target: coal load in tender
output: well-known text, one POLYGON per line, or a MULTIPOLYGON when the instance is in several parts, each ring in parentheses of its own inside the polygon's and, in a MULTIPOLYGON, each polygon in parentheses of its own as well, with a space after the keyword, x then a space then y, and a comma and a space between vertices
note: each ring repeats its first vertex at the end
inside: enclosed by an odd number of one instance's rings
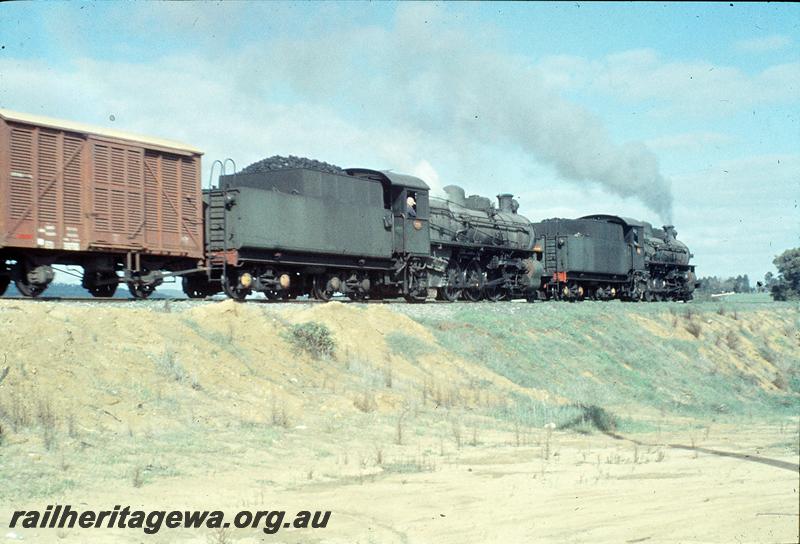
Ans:
POLYGON ((276 155, 256 162, 244 168, 241 172, 245 174, 258 173, 288 169, 307 169, 340 175, 347 175, 343 169, 337 166, 327 163, 307 158, 294 156, 284 157, 276 155))

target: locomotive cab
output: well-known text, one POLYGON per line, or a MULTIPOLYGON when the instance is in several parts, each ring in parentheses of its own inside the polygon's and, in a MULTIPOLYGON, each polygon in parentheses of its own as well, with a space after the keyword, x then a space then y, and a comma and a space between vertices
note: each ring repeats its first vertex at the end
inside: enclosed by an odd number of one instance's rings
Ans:
POLYGON ((414 187, 392 186, 392 212, 394 217, 395 237, 395 249, 398 253, 419 254, 428 254, 430 246, 430 237, 428 229, 429 213, 428 191, 414 187), (408 200, 413 199, 413 208, 409 209, 408 200))
POLYGON ((631 250, 631 256, 632 270, 642 270, 644 266, 645 253, 643 249, 643 242, 644 236, 643 229, 643 225, 628 221, 624 226, 624 232, 625 240, 631 250))
POLYGON ((391 218, 386 218, 394 233, 393 249, 396 254, 405 254, 413 256, 426 256, 430 253, 429 208, 429 186, 420 179, 412 176, 386 171, 379 171, 363 169, 346 169, 349 175, 372 179, 381 181, 390 208, 391 218), (409 198, 413 198, 414 205, 412 214, 408 212, 409 198))

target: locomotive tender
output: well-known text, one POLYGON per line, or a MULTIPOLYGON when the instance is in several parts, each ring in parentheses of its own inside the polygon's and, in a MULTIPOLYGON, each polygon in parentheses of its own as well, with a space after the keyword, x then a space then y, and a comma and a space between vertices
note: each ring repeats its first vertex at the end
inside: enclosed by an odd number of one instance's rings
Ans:
POLYGON ((239 301, 256 291, 271 299, 291 299, 304 295, 327 301, 337 292, 356 300, 401 296, 413 303, 435 297, 441 300, 496 301, 522 297, 530 301, 554 299, 690 300, 696 283, 690 254, 671 225, 659 230, 646 223, 610 215, 594 215, 576 219, 553 219, 535 223, 518 213, 519 203, 509 194, 499 194, 497 205, 481 195, 466 196, 460 186, 445 186, 446 198, 431 197, 428 184, 416 177, 383 171, 355 168, 345 170, 306 159, 269 158, 231 175, 221 175, 217 187, 200 192, 200 152, 190 146, 0 110, 0 295, 12 279, 23 294, 38 297, 54 277, 53 264, 83 265, 83 284, 93 296, 112 296, 119 282, 127 284, 134 298, 147 298, 167 275, 182 276, 184 292, 193 299, 222 292, 239 301))

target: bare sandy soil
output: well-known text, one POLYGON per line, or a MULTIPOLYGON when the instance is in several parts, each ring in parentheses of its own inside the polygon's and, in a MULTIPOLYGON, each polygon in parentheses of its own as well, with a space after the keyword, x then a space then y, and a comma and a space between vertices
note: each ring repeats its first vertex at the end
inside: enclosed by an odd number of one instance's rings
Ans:
MULTIPOLYGON (((326 460, 312 455, 299 432, 276 443, 268 455, 270 468, 263 468, 262 452, 242 452, 237 470, 218 472, 212 470, 189 477, 164 478, 141 488, 92 488, 66 494, 59 499, 86 508, 108 509, 119 503, 145 509, 221 509, 232 515, 242 509, 333 510, 327 529, 285 531, 265 536, 258 528, 228 532, 229 542, 385 542, 389 543, 538 542, 797 542, 798 526, 798 472, 760 462, 664 446, 640 446, 602 436, 582 437, 556 432, 551 436, 550 459, 544 460, 542 445, 517 446, 502 443, 514 437, 491 436, 498 441, 434 456, 427 468, 395 473, 390 462, 384 467, 376 466, 373 452, 365 442, 342 445, 341 452, 326 460)), ((790 455, 762 444, 783 440, 792 430, 760 429, 750 432, 712 427, 707 438, 699 440, 703 448, 797 462, 790 455)), ((144 536, 136 530, 17 530, 19 536, 34 542, 143 542, 144 536)), ((164 530, 145 539, 150 542, 214 542, 213 530, 164 530)), ((637 440, 659 442, 666 439, 691 445, 689 436, 637 436, 637 440)), ((43 507, 44 501, 14 501, 14 509, 43 507)))
MULTIPOLYGON (((592 429, 545 428, 493 415, 515 394, 532 400, 548 415, 575 400, 545 389, 522 386, 477 361, 466 360, 445 349, 430 330, 392 308, 351 306, 271 307, 226 303, 197 305, 99 306, 3 301, 0 312, 0 542, 266 542, 395 543, 540 542, 799 542, 798 417, 743 417, 737 421, 682 417, 639 404, 614 407, 629 416, 649 420, 649 427, 605 433, 592 429), (327 529, 285 530, 269 536, 257 528, 224 531, 163 529, 153 536, 136 529, 8 529, 12 510, 42 508, 55 502, 83 509, 110 509, 119 504, 147 510, 221 509, 230 517, 240 510, 332 510, 327 529), (338 347, 334 359, 318 360, 293 350, 285 335, 293 323, 320 322, 332 329, 338 347), (425 348, 402 353, 386 336, 399 330, 425 348)), ((631 321, 647 330, 669 332, 664 318, 642 314, 631 321)), ((770 380, 752 379, 752 386, 776 391, 770 380)), ((792 320, 776 314, 772 329, 792 320)), ((767 361, 752 374, 767 376, 767 361)), ((771 347, 780 356, 782 343, 771 347)))

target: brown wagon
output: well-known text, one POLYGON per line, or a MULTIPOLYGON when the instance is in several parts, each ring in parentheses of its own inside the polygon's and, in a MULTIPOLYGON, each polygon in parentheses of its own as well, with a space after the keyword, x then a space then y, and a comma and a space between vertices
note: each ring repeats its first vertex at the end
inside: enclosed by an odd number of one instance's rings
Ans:
POLYGON ((78 265, 84 268, 83 285, 95 296, 112 296, 119 282, 126 282, 134 297, 147 297, 167 274, 195 268, 202 264, 203 252, 202 204, 200 174, 202 152, 183 144, 0 109, 0 295, 12 279, 23 294, 34 297, 43 292, 54 277, 53 264, 78 265))

